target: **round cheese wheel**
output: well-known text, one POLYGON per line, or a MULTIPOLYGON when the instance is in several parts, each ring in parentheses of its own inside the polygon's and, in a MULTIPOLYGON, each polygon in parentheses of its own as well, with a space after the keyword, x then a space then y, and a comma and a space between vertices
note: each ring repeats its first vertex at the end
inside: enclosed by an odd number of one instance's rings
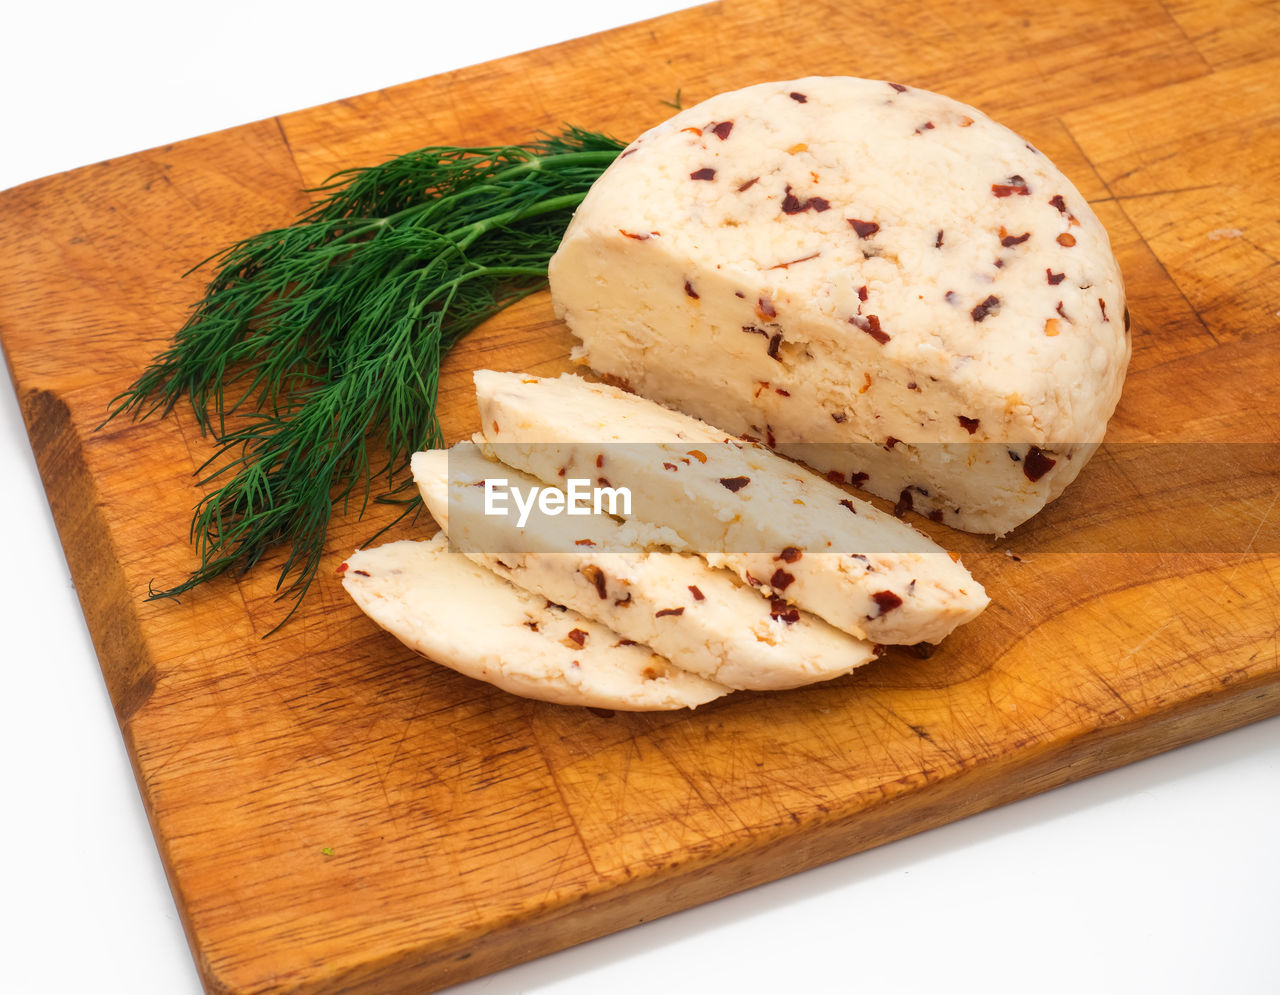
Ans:
POLYGON ((573 219, 549 268, 553 305, 581 343, 576 356, 596 372, 734 434, 759 440, 836 477, 963 530, 1003 534, 1035 514, 1074 478, 1099 443, 1119 397, 1130 350, 1122 277, 1105 230, 1079 191, 1039 150, 983 113, 947 97, 898 83, 843 77, 815 77, 746 87, 687 108, 633 141, 595 184, 573 219))

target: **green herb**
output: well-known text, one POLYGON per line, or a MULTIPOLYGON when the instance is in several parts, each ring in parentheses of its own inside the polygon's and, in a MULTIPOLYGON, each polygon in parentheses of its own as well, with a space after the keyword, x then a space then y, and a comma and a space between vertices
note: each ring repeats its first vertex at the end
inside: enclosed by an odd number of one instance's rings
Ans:
POLYGON ((278 596, 300 602, 321 563, 329 518, 335 506, 365 512, 377 479, 386 477, 386 491, 374 499, 405 504, 401 517, 416 507, 417 498, 397 498, 413 484, 402 476, 411 452, 444 444, 435 410, 440 363, 450 347, 484 320, 545 285, 547 265, 575 208, 624 144, 599 133, 570 129, 527 145, 477 148, 428 147, 370 168, 341 172, 314 193, 324 195, 293 226, 248 237, 202 263, 216 265, 216 275, 173 342, 111 406, 107 421, 127 412, 135 419, 168 414, 185 397, 216 451, 199 470, 201 485, 213 487, 195 508, 190 534, 201 563, 182 584, 149 592, 149 599, 175 597, 229 570, 244 572, 280 543, 290 549, 277 583, 278 596), (370 461, 370 441, 386 456, 376 471, 370 461))

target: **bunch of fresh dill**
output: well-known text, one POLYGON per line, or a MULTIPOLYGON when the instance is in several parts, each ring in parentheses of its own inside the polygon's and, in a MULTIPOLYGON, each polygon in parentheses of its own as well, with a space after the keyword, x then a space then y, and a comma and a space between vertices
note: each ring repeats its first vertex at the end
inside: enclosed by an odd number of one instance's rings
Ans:
POLYGON ((599 174, 622 151, 622 143, 597 133, 572 128, 526 145, 476 148, 428 147, 371 167, 340 172, 314 193, 323 195, 294 225, 245 238, 200 265, 215 265, 216 274, 175 339, 111 405, 108 417, 166 415, 186 397, 204 434, 213 437, 214 453, 198 472, 208 491, 195 509, 190 533, 201 563, 182 584, 148 593, 150 599, 175 597, 227 571, 244 572, 277 544, 289 548, 276 588, 297 607, 320 566, 330 515, 336 505, 365 511, 377 478, 386 477, 386 490, 376 499, 391 500, 412 481, 397 481, 413 451, 443 444, 435 409, 438 376, 444 355, 462 336, 508 305, 545 286, 547 265, 575 208, 599 174), (387 456, 378 469, 370 465, 370 442, 387 456))

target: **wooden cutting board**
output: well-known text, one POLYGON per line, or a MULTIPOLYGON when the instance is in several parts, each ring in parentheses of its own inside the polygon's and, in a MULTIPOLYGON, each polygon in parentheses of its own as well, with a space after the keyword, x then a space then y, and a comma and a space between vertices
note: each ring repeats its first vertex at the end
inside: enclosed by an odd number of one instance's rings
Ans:
MULTIPOLYGON (((1280 544, 1275 447, 1280 438, 1280 225, 1280 11, 1248 0, 1023 3, 795 4, 726 0, 669 17, 50 177, 0 194, 0 335, 61 536, 196 961, 210 990, 242 992, 420 991, 469 978, 1280 712, 1280 544), (233 239, 290 221, 327 175, 423 145, 519 142, 565 121, 629 138, 671 113, 663 102, 801 74, 849 74, 898 80, 972 102, 1022 133, 1071 175, 1109 229, 1128 283, 1135 356, 1106 450, 1043 518, 999 543, 916 523, 964 554, 994 605, 925 660, 898 650, 844 680, 781 695, 737 694, 689 714, 601 714, 515 699, 414 657, 357 612, 334 574, 344 557, 388 519, 336 520, 325 568, 300 612, 278 635, 262 638, 284 614, 272 591, 279 560, 171 603, 143 603, 149 581, 171 585, 196 562, 186 541, 196 468, 209 454, 189 414, 96 430, 109 401, 167 341, 202 288, 181 273, 233 239)), ((474 427, 468 372, 480 366, 551 373, 566 369, 570 338, 540 294, 490 322, 450 356, 443 382, 444 420, 453 439, 474 427)), ((426 534, 427 520, 389 537, 426 534)))

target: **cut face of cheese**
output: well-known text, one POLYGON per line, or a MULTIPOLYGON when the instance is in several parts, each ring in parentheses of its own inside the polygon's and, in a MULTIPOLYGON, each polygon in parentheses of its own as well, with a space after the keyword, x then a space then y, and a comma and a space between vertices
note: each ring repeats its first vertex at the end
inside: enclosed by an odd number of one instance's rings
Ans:
POLYGON ((963 530, 1003 534, 1035 514, 1075 477, 1101 440, 1119 396, 1130 352, 1123 284, 1106 233, 1082 195, 1042 153, 974 108, 939 95, 900 84, 842 77, 813 77, 724 93, 683 111, 637 138, 598 180, 576 213, 548 270, 555 309, 582 343, 576 354, 594 370, 738 436, 754 438, 891 500, 910 498, 914 509, 963 530))
POLYGON ((918 531, 762 447, 733 440, 709 425, 617 388, 568 376, 552 379, 479 370, 475 376, 485 442, 500 460, 551 484, 569 477, 605 474, 613 487, 627 487, 633 496, 633 515, 642 522, 657 522, 679 538, 678 549, 699 554, 712 565, 729 569, 761 594, 814 614, 847 633, 879 643, 937 643, 959 625, 976 617, 989 602, 984 590, 960 563, 918 531))
POLYGON ((736 689, 771 690, 791 688, 841 676, 875 658, 873 646, 810 615, 760 597, 726 570, 714 569, 696 555, 646 549, 627 526, 605 515, 582 521, 562 516, 544 516, 520 530, 513 516, 486 515, 482 485, 486 479, 501 478, 531 489, 540 481, 484 457, 474 444, 463 444, 452 449, 416 453, 412 462, 413 473, 428 510, 465 556, 511 582, 606 625, 619 634, 653 649, 684 669, 736 689))
POLYGON ((342 581, 347 591, 369 617, 406 645, 435 662, 518 695, 556 703, 624 710, 664 710, 698 706, 728 693, 728 688, 681 670, 648 648, 622 639, 606 627, 511 584, 449 548, 443 535, 426 542, 402 541, 355 552, 347 561, 342 581))

